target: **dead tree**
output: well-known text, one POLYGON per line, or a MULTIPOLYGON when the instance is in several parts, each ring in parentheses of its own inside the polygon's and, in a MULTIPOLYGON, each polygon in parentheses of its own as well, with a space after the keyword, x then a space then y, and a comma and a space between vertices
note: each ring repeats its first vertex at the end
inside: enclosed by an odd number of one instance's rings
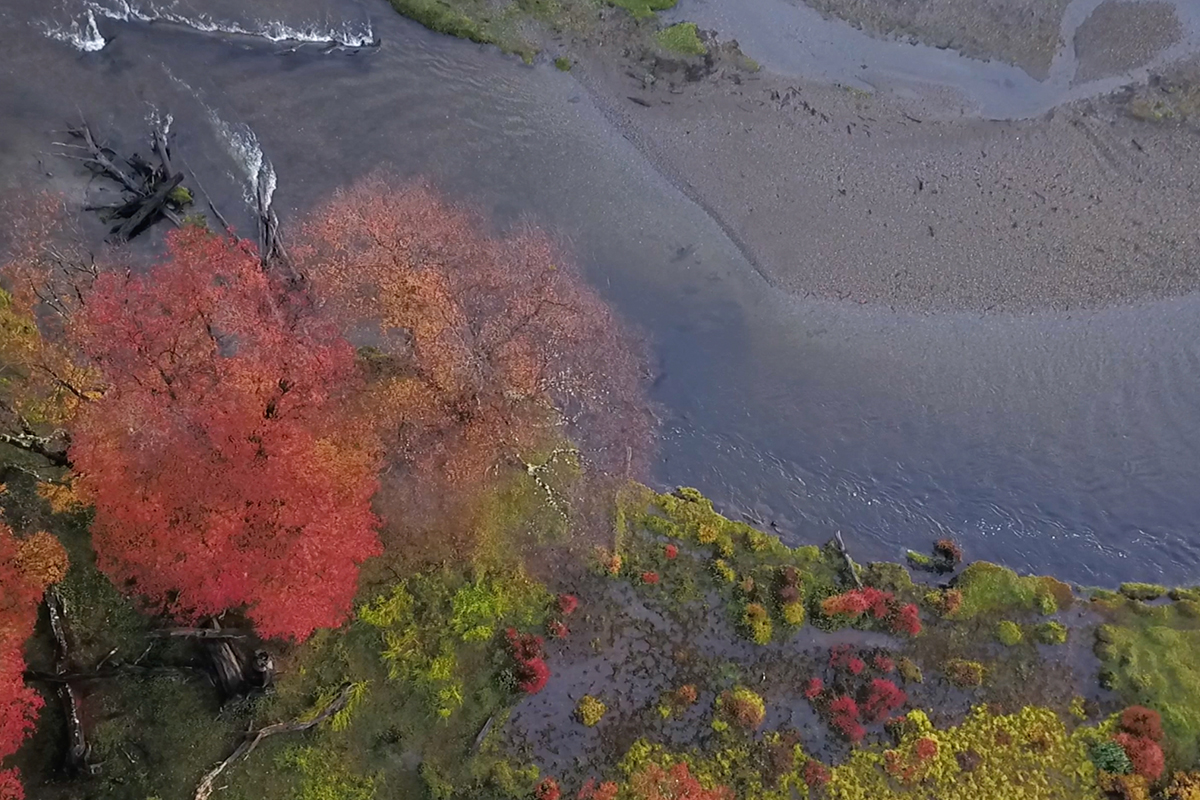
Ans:
MULTIPOLYGON (((91 748, 87 741, 80 713, 80 703, 77 690, 71 681, 63 680, 56 689, 62 703, 67 723, 69 743, 67 755, 67 767, 70 772, 93 775, 99 773, 99 766, 90 762, 91 748)), ((45 592, 51 630, 56 643, 57 650, 54 667, 55 675, 64 676, 70 673, 70 655, 65 606, 56 587, 51 587, 45 592)))
POLYGON ((85 121, 66 130, 75 142, 56 142, 64 151, 62 157, 80 161, 94 173, 108 178, 120 186, 121 200, 115 203, 85 205, 85 209, 106 212, 109 220, 115 222, 111 231, 113 242, 125 242, 162 217, 177 226, 183 224, 178 212, 191 199, 184 201, 176 190, 183 179, 183 173, 176 173, 172 165, 167 133, 156 124, 151 133, 152 150, 158 163, 152 164, 135 154, 123 159, 111 149, 98 141, 85 121))

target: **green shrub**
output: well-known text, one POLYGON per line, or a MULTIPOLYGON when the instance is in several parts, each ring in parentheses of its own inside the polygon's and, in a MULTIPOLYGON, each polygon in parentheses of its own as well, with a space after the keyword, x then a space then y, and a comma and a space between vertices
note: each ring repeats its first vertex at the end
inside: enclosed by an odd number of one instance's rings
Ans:
POLYGON ((1014 646, 1022 642, 1024 637, 1021 628, 1016 622, 1005 620, 998 623, 996 634, 997 639, 1003 644, 1008 647, 1014 646))
POLYGON ((1034 636, 1040 643, 1051 645, 1060 645, 1066 642, 1068 635, 1068 630, 1066 626, 1056 621, 1049 621, 1038 625, 1034 628, 1034 636))
POLYGON ((985 670, 983 665, 979 662, 962 659, 949 659, 944 666, 944 671, 948 681, 961 688, 975 687, 982 684, 985 670))
POLYGON ((745 608, 742 617, 742 625, 748 637, 757 644, 764 645, 771 641, 773 631, 770 617, 765 607, 758 603, 748 603, 745 608))
POLYGON ((1126 752, 1116 741, 1106 740, 1093 744, 1089 751, 1089 756, 1098 769, 1115 774, 1130 774, 1133 770, 1133 766, 1126 752))
POLYGON ((566 57, 560 56, 555 59, 554 63, 556 68, 561 71, 569 71, 572 67, 572 63, 570 59, 566 57))
POLYGON ((802 600, 795 600, 781 606, 780 611, 785 622, 789 625, 796 627, 802 626, 805 620, 806 614, 804 603, 802 600))
POLYGON ((1126 582, 1119 585, 1119 592, 1126 597, 1136 600, 1148 601, 1157 599, 1167 594, 1167 589, 1163 586, 1155 584, 1132 582, 1126 582))
POLYGON ((584 725, 588 727, 593 727, 601 720, 607 710, 606 705, 597 698, 590 695, 585 695, 579 701, 576 708, 576 718, 584 725))
POLYGON ((922 671, 918 665, 908 657, 901 657, 897 666, 899 673, 906 683, 923 683, 923 675, 922 671))

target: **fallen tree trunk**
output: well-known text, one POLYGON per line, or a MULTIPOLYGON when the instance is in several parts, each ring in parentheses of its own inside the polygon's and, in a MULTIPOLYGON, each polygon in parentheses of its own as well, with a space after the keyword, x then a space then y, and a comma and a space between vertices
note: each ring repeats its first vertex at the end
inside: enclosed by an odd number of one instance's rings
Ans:
POLYGON ((347 684, 332 701, 328 704, 313 718, 306 720, 299 719, 284 723, 275 723, 248 734, 231 755, 204 775, 194 794, 194 800, 207 800, 214 790, 214 782, 227 769, 236 762, 249 756, 264 739, 275 734, 301 732, 313 728, 330 718, 346 707, 350 699, 352 686, 347 684))
POLYGON ((180 637, 204 639, 243 639, 249 637, 249 632, 236 629, 208 628, 170 628, 150 632, 149 636, 158 637, 180 637))
MULTIPOLYGON (((63 681, 57 691, 63 705, 68 727, 68 742, 67 765, 69 771, 74 773, 97 774, 100 767, 89 763, 90 746, 87 742, 79 708, 80 704, 78 694, 71 682, 63 681)), ((59 677, 68 673, 70 660, 69 643, 66 627, 66 611, 61 596, 56 587, 51 587, 45 592, 51 630, 57 646, 57 655, 55 661, 55 672, 59 677)))
POLYGON ((149 222, 153 216, 163 211, 170 194, 183 180, 183 174, 178 174, 159 184, 152 195, 141 200, 137 205, 137 210, 128 217, 116 230, 114 235, 116 241, 121 242, 127 241, 149 222))

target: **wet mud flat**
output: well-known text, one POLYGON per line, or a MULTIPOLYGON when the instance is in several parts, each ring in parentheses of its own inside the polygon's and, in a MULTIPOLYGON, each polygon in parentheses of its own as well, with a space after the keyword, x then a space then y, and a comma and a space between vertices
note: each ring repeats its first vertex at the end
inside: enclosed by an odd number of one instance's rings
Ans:
POLYGON ((1199 214, 1193 171, 1200 166, 1200 145, 1182 115, 1155 125, 1134 114, 1127 96, 1072 103, 1030 121, 994 121, 945 117, 896 98, 774 76, 723 71, 696 81, 639 79, 594 59, 587 77, 610 102, 611 113, 660 168, 715 217, 772 286, 800 295, 923 310, 1021 311, 1040 308, 1070 309, 1188 293, 1200 286, 1200 240, 1191 221, 1199 214))
MULTIPOLYGON (((1122 593, 1074 588, 1048 577, 1022 577, 983 561, 961 566, 953 543, 938 542, 933 559, 913 553, 911 567, 882 563, 856 566, 863 587, 856 589, 837 546, 781 548, 766 534, 717 516, 696 491, 682 488, 676 495, 644 496, 627 507, 628 530, 617 551, 597 550, 586 572, 580 565, 556 576, 555 584, 580 603, 567 619, 570 630, 546 645, 554 676, 543 690, 517 703, 498 736, 515 763, 533 763, 567 793, 601 780, 621 781, 646 764, 688 763, 693 772, 733 786, 738 796, 787 797, 789 782, 810 759, 832 767, 832 797, 850 797, 873 781, 874 770, 891 776, 888 797, 918 797, 942 778, 910 779, 892 771, 888 753, 905 751, 905 727, 919 719, 933 731, 965 731, 982 721, 1037 717, 1031 741, 1016 744, 1033 753, 1034 773, 1058 769, 1057 757, 1037 744, 1052 719, 1081 742, 1101 743, 1116 728, 1115 714, 1140 691, 1123 682, 1130 666, 1108 643, 1137 628, 1136 616, 1156 617, 1170 629, 1195 627, 1170 615, 1191 613, 1191 590, 1180 590, 1167 599, 1163 587, 1124 583, 1122 593), (911 598, 922 622, 915 633, 898 630, 893 616, 869 612, 847 618, 833 611, 847 598, 859 596, 890 604, 892 611, 911 598), (739 697, 751 699, 747 718, 729 711, 739 697), (849 705, 862 725, 848 724, 837 709, 849 705), (799 625, 787 606, 796 601, 806 606, 799 625), (886 694, 889 716, 869 711, 886 694), (582 710, 599 701, 599 712, 589 717, 582 710)), ((956 755, 963 778, 995 754, 956 755)), ((1100 796, 1095 771, 1079 785, 1080 797, 1100 796)), ((1095 770, 1085 749, 1074 753, 1080 770, 1095 770)), ((1025 766, 1006 765, 1006 780, 1021 781, 1025 766)), ((1151 689, 1146 702, 1162 705, 1151 689)), ((1174 750, 1181 765, 1190 758, 1174 750)))

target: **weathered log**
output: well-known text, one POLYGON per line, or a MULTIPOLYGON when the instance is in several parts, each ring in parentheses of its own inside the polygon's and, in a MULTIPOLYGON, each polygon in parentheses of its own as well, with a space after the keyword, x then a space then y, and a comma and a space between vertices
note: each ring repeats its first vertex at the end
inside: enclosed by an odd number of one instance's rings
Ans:
POLYGON ((155 637, 180 637, 204 639, 243 639, 249 636, 249 632, 237 629, 209 628, 170 628, 152 631, 148 635, 155 637))
POLYGON ((231 755, 204 775, 194 794, 194 800, 207 800, 214 790, 214 783, 219 776, 234 763, 249 756, 263 740, 272 735, 305 731, 315 727, 333 716, 346 707, 350 699, 352 686, 348 684, 341 689, 338 695, 315 716, 310 719, 297 719, 290 722, 273 724, 247 734, 231 755))
MULTIPOLYGON (((79 697, 72 682, 63 681, 57 689, 67 721, 69 742, 67 758, 68 770, 75 773, 97 774, 100 766, 89 763, 90 751, 79 710, 79 697)), ((55 661, 55 673, 60 676, 69 672, 70 657, 69 642, 66 627, 66 609, 58 589, 52 586, 45 592, 51 630, 57 646, 57 653, 55 661)))
POLYGON ((150 221, 154 215, 163 211, 169 195, 183 180, 183 174, 176 174, 166 181, 159 184, 153 194, 143 200, 135 213, 128 217, 114 232, 115 241, 126 241, 139 231, 141 227, 150 221))

